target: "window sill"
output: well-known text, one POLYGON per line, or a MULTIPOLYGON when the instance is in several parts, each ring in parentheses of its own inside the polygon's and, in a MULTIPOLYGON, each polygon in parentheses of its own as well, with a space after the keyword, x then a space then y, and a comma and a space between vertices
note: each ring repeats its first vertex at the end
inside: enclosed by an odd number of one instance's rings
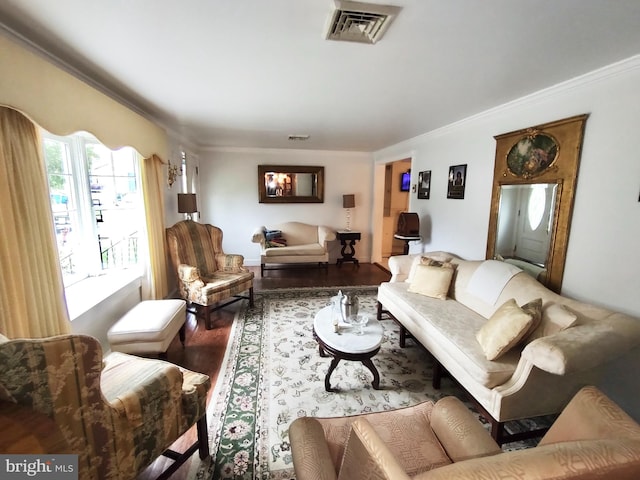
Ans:
POLYGON ((141 285, 141 270, 134 268, 95 277, 90 277, 74 284, 65 289, 66 300, 70 320, 72 321, 99 304, 120 290, 126 288, 135 287, 139 288, 141 285))

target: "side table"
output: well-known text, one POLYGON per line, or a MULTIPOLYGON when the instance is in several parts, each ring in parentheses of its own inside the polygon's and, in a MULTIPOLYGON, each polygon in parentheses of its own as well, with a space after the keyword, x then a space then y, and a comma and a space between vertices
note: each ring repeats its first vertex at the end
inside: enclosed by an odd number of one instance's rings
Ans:
POLYGON ((356 242, 361 239, 361 233, 354 231, 337 231, 336 234, 338 240, 340 240, 342 246, 341 253, 342 257, 337 260, 336 264, 339 266, 346 262, 352 262, 359 267, 359 261, 355 257, 355 250, 354 246, 356 242))
POLYGON ((409 242, 412 241, 419 241, 421 240, 421 236, 417 235, 408 235, 394 234, 394 238, 404 241, 404 245, 403 254, 406 255, 409 253, 409 242))

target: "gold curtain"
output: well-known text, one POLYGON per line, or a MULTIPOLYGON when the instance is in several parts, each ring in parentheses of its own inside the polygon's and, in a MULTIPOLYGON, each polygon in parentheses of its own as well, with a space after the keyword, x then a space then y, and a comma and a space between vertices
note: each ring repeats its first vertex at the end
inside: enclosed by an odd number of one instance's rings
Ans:
POLYGON ((48 183, 40 136, 37 127, 25 116, 10 108, 0 106, 0 332, 10 338, 26 337, 35 338, 70 333, 71 329, 67 311, 50 206, 48 183))
POLYGON ((168 294, 167 266, 165 242, 164 207, 164 200, 163 191, 165 179, 163 162, 158 156, 153 155, 143 161, 142 170, 142 179, 149 249, 149 264, 142 290, 142 300, 165 298, 168 294))

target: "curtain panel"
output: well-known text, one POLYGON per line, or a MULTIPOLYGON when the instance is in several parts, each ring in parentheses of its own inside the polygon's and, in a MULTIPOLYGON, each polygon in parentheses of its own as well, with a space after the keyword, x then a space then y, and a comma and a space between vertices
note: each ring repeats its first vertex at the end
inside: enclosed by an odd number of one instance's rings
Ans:
POLYGON ((10 338, 26 337, 35 338, 70 333, 70 325, 66 304, 48 192, 48 183, 40 136, 36 125, 16 110, 0 106, 0 333, 10 338))
POLYGON ((142 169, 142 180, 146 219, 148 242, 149 265, 143 283, 142 294, 143 300, 164 298, 168 295, 167 264, 164 215, 164 198, 163 191, 166 179, 164 165, 158 156, 154 155, 143 160, 142 169))

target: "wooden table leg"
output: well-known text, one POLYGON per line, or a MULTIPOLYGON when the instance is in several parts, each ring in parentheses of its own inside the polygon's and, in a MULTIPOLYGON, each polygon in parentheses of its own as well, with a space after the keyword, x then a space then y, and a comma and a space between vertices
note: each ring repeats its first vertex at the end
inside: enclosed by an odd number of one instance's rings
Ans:
POLYGON ((363 366, 364 365, 370 370, 373 375, 374 379, 373 377, 372 385, 374 389, 379 390, 380 388, 380 378, 379 373, 376 368, 371 359, 372 358, 362 359, 363 366))
POLYGON ((328 392, 336 392, 337 390, 338 389, 333 389, 330 384, 330 379, 331 375, 337 366, 340 361, 339 357, 334 356, 332 360, 328 371, 325 377, 325 390, 328 392))

